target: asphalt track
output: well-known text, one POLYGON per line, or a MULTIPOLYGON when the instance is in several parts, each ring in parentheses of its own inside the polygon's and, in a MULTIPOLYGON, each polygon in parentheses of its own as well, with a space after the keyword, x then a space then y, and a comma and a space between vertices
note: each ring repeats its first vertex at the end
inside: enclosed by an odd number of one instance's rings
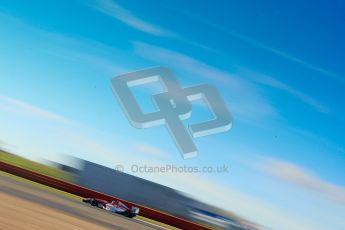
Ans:
POLYGON ((163 227, 136 219, 127 218, 117 214, 110 213, 100 209, 85 204, 80 201, 28 183, 16 180, 6 175, 0 174, 0 229, 16 229, 23 227, 22 229, 57 229, 61 228, 70 229, 110 229, 129 230, 137 229, 141 230, 160 229, 165 229, 163 227))

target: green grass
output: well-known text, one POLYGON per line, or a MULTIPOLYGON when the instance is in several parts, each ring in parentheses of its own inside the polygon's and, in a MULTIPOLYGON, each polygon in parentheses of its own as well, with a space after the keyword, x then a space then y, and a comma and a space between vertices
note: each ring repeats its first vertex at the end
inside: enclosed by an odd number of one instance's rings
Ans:
POLYGON ((29 160, 25 158, 16 155, 0 150, 0 161, 7 163, 26 169, 30 170, 60 179, 69 181, 73 181, 73 174, 69 173, 57 168, 47 165, 29 160))

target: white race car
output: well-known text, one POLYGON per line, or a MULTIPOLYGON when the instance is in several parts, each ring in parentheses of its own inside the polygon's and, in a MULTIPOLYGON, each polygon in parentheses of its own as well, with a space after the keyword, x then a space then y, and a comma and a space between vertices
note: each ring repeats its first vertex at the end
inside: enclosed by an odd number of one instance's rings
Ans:
POLYGON ((132 218, 139 214, 139 208, 133 206, 130 208, 120 201, 118 200, 113 200, 112 202, 108 202, 108 201, 96 198, 86 198, 82 200, 83 202, 91 204, 93 206, 109 211, 114 213, 118 213, 130 218, 132 218))

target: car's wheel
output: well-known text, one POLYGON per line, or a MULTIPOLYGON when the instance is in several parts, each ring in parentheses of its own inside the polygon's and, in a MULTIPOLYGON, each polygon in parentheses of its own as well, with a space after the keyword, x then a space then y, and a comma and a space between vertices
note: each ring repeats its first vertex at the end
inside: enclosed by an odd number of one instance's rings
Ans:
POLYGON ((128 217, 130 213, 127 211, 126 211, 122 213, 124 216, 128 217))
POLYGON ((131 213, 126 217, 133 218, 137 215, 135 214, 131 213))
POLYGON ((91 203, 92 206, 98 206, 98 202, 96 200, 92 200, 91 203))
POLYGON ((133 218, 135 215, 135 214, 128 212, 130 211, 126 211, 122 214, 125 216, 129 218, 133 218))

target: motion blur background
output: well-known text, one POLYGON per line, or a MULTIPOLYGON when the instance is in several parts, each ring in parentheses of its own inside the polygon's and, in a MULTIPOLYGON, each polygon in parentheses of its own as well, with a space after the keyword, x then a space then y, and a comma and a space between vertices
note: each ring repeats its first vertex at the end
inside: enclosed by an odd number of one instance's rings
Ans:
MULTIPOLYGON (((341 1, 205 1, 125 1, 121 0, 63 1, 34 1, 4 0, 0 2, 0 138, 1 160, 24 165, 26 167, 56 176, 150 206, 154 206, 177 215, 225 228, 241 223, 265 229, 345 229, 345 153, 344 149, 345 49, 345 3, 341 1), (197 158, 183 160, 164 126, 147 129, 136 129, 131 126, 111 91, 110 81, 113 76, 158 65, 170 67, 183 87, 205 83, 215 85, 233 116, 233 127, 229 132, 193 139, 199 150, 197 158), (209 173, 195 172, 132 172, 131 165, 162 166, 166 165, 215 168, 227 165, 230 171, 209 173), (17 156, 50 165, 45 167, 17 156), (119 190, 115 185, 119 180, 126 190, 119 190), (123 173, 114 170, 117 165, 123 166, 123 173), (153 191, 162 196, 152 201, 153 191)), ((163 91, 159 85, 153 84, 146 87, 134 87, 133 92, 144 112, 155 111, 150 95, 163 91)), ((191 119, 183 121, 185 125, 213 118, 202 100, 194 102, 191 119)))

